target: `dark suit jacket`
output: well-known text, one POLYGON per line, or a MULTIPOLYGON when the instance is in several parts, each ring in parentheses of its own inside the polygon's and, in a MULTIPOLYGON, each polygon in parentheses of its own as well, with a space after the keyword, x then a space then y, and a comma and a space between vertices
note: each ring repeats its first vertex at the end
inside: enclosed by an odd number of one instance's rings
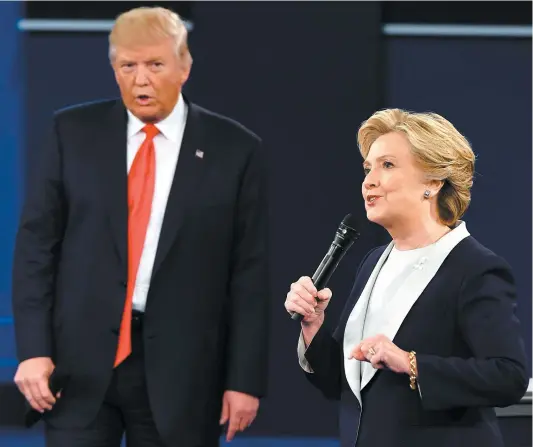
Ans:
POLYGON ((493 407, 502 407, 518 402, 526 392, 528 381, 524 345, 519 332, 519 322, 515 314, 515 286, 510 266, 469 235, 453 249, 407 315, 392 342, 405 351, 416 351, 421 395, 410 389, 408 376, 380 369, 362 391, 363 412, 345 378, 342 343, 347 320, 385 247, 376 248, 366 256, 358 271, 353 289, 336 329, 333 333, 324 325, 308 347, 305 356, 315 372, 305 376, 330 399, 340 399, 340 434, 342 447, 353 447, 357 438, 357 447, 451 447, 469 446, 498 447, 504 446, 493 407))
MULTIPOLYGON (((228 388, 260 397, 265 395, 267 378, 268 301, 266 168, 259 138, 240 124, 187 102, 189 109, 180 154, 169 198, 155 261, 145 314, 144 335, 147 385, 154 418, 163 438, 173 445, 194 446, 218 437, 222 392, 228 388), (204 152, 203 159, 194 155, 198 149, 204 152)), ((49 423, 59 427, 79 427, 87 424, 95 417, 110 382, 126 290, 127 270, 127 114, 121 101, 113 100, 69 108, 55 114, 51 142, 37 153, 31 169, 15 250, 13 282, 13 302, 18 360, 48 356, 72 376, 67 390, 47 417, 49 423)))

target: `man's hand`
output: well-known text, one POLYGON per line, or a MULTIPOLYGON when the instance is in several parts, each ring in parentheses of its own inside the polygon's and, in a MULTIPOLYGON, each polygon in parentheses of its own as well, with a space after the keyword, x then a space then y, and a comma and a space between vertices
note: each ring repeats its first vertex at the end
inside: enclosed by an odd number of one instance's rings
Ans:
POLYGON ((228 442, 233 439, 237 431, 243 431, 248 427, 249 427, 255 418, 259 407, 259 399, 253 396, 243 393, 235 391, 225 391, 223 398, 220 425, 224 425, 229 419, 229 424, 226 439, 228 442))
POLYGON ((20 391, 25 397, 32 407, 34 409, 42 413, 46 410, 50 410, 56 401, 49 388, 48 384, 48 380, 55 367, 52 361, 49 357, 40 357, 26 360, 20 363, 14 378, 14 381, 20 391))

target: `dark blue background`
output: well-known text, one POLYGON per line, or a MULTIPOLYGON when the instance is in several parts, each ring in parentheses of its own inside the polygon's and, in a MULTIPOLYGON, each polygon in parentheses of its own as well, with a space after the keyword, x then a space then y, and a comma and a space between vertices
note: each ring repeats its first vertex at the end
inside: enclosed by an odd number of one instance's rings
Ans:
MULTIPOLYGON (((518 284, 520 317, 529 354, 531 349, 531 40, 512 39, 380 37, 380 8, 371 2, 307 3, 304 8, 297 3, 221 3, 195 2, 195 28, 190 38, 194 61, 192 76, 185 90, 193 101, 237 119, 262 135, 269 150, 271 167, 273 284, 272 311, 274 326, 271 351, 270 393, 250 434, 336 436, 336 405, 325 401, 303 378, 295 358, 297 329, 282 308, 288 285, 303 274, 311 274, 326 250, 340 220, 349 211, 363 217, 364 209, 360 196, 361 160, 355 143, 359 123, 380 107, 397 107, 420 111, 436 111, 449 119, 469 138, 478 157, 472 205, 465 218, 471 233, 513 265, 518 284)), ((0 40, 3 50, 0 89, 4 105, 0 110, 0 381, 11 382, 15 366, 10 304, 10 269, 14 233, 19 209, 25 152, 37 148, 54 109, 75 103, 116 95, 117 91, 107 59, 106 34, 20 33, 15 24, 21 13, 21 4, 2 2, 0 6, 0 40)), ((369 248, 389 240, 376 226, 364 225, 362 238, 340 266, 331 284, 336 296, 331 306, 334 317, 341 310, 358 261, 369 248)))
POLYGON ((434 111, 448 118, 469 140, 477 157, 476 176, 472 192, 472 203, 464 218, 471 234, 510 263, 516 276, 520 315, 527 352, 531 356, 532 276, 531 252, 532 211, 531 180, 532 158, 532 78, 531 39, 514 39, 401 38, 388 38, 386 46, 388 65, 386 107, 398 107, 421 111, 434 111))
POLYGON ((0 40, 1 44, 0 95, 2 102, 0 109, 0 380, 11 380, 14 362, 14 344, 12 335, 10 293, 11 263, 20 199, 20 188, 22 177, 19 168, 21 164, 19 159, 23 158, 25 129, 24 102, 25 76, 23 64, 23 51, 21 47, 21 36, 16 27, 17 20, 21 17, 21 3, 0 3, 0 40))

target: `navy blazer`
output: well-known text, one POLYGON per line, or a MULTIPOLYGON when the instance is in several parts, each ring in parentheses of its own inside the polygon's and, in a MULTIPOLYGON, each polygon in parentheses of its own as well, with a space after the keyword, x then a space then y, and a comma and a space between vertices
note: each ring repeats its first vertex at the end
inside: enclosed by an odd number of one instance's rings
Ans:
POLYGON ((404 319, 393 341, 400 349, 417 352, 418 381, 420 392, 410 390, 408 375, 380 369, 362 391, 363 411, 346 380, 343 359, 343 336, 347 320, 385 247, 378 247, 367 254, 360 265, 352 291, 334 333, 324 324, 312 341, 304 355, 315 373, 305 375, 327 398, 340 400, 339 428, 342 447, 401 447, 450 447, 469 446, 502 447, 503 443, 494 409, 517 403, 525 393, 529 382, 524 345, 520 335, 520 323, 515 314, 516 293, 513 275, 508 264, 469 235, 455 246, 404 319))
MULTIPOLYGON (((217 444, 221 430, 219 423, 223 392, 228 389, 262 397, 267 391, 268 301, 268 204, 265 153, 259 137, 235 121, 199 107, 186 99, 188 113, 176 171, 169 195, 152 274, 143 327, 147 390, 155 423, 165 443, 187 447, 217 444), (196 156, 199 149, 205 153, 203 157, 196 156)), ((61 398, 44 417, 48 425, 67 429, 86 426, 96 416, 110 384, 127 286, 127 112, 121 100, 108 100, 64 109, 55 114, 51 142, 32 153, 25 200, 16 242, 13 270, 13 307, 18 358, 51 357, 58 367, 72 376, 61 398)))

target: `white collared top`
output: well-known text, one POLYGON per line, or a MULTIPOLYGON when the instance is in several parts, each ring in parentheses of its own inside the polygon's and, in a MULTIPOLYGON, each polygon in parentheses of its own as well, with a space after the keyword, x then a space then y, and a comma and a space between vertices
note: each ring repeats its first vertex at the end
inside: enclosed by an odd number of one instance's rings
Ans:
MULTIPOLYGON (((156 158, 156 170, 154 194, 150 219, 136 279, 133 297, 133 308, 140 311, 144 311, 159 239, 168 198, 173 180, 184 132, 187 113, 187 108, 181 93, 178 101, 170 115, 156 125, 160 132, 154 139, 156 158)), ((127 145, 127 167, 128 173, 139 149, 145 138, 145 134, 141 131, 145 124, 136 117, 128 110, 127 145)))
MULTIPOLYGON (((364 320, 362 340, 379 335, 385 324, 384 318, 387 316, 387 311, 399 296, 393 292, 400 288, 409 276, 414 268, 421 268, 433 249, 433 245, 411 250, 399 250, 394 246, 389 254, 386 261, 380 271, 372 290, 364 320)), ((362 378, 361 383, 366 384, 374 373, 372 364, 367 362, 361 362, 361 374, 362 378)))

